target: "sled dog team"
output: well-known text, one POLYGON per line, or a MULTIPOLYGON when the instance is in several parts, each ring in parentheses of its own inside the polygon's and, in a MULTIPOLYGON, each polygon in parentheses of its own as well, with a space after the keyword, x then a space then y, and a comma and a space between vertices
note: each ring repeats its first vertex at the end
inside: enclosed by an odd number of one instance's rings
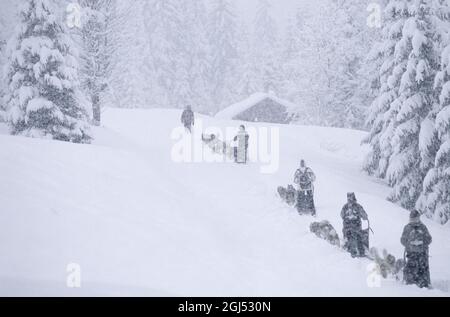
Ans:
MULTIPOLYGON (((429 266, 429 246, 432 242, 432 238, 427 228, 420 219, 420 214, 417 210, 413 210, 410 215, 410 221, 405 227, 400 241, 405 248, 405 259, 403 274, 405 284, 414 284, 422 288, 431 286, 429 266)), ((343 221, 343 227, 344 249, 348 251, 352 257, 363 257, 368 256, 369 248, 369 234, 371 230, 368 216, 365 210, 358 202, 355 193, 347 193, 347 202, 341 210, 341 217, 343 221), (363 222, 367 224, 363 230, 363 222)), ((297 188, 291 185, 286 188, 279 187, 278 192, 281 198, 290 205, 295 206, 299 214, 310 214, 316 217, 316 210, 314 200, 314 183, 317 178, 311 168, 307 166, 305 160, 301 159, 299 167, 294 174, 294 183, 297 188)), ((234 139, 235 145, 231 146, 225 142, 218 140, 215 135, 202 136, 202 140, 216 153, 226 155, 231 158, 237 163, 243 164, 247 163, 249 136, 244 126, 240 126, 239 131, 234 139)), ((330 243, 339 245, 339 238, 336 232, 329 222, 311 224, 311 230, 319 236, 330 240, 330 243)), ((191 132, 194 124, 194 113, 189 105, 182 113, 181 121, 187 131, 191 132)), ((379 259, 376 250, 370 250, 374 258, 379 259)), ((388 263, 391 255, 387 255, 388 263)))
MULTIPOLYGON (((225 155, 226 157, 234 159, 235 162, 239 164, 246 164, 248 159, 249 135, 245 129, 245 126, 241 125, 237 134, 233 140, 235 145, 230 145, 225 142, 218 139, 216 135, 202 135, 202 140, 205 144, 209 146, 213 152, 218 154, 225 155)), ((187 106, 183 112, 181 117, 181 121, 185 128, 189 133, 192 133, 192 129, 195 123, 194 116, 191 106, 187 106)))

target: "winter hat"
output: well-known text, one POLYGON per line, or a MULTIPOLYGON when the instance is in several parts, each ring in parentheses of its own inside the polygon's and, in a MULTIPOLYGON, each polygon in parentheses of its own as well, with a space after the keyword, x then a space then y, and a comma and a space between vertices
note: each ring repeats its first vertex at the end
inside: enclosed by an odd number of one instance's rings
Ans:
POLYGON ((355 193, 351 192, 353 193, 348 193, 347 195, 347 199, 350 201, 356 202, 357 201, 355 193))
POLYGON ((413 210, 410 214, 410 220, 412 221, 416 221, 420 220, 420 216, 421 216, 420 212, 416 210, 413 210))

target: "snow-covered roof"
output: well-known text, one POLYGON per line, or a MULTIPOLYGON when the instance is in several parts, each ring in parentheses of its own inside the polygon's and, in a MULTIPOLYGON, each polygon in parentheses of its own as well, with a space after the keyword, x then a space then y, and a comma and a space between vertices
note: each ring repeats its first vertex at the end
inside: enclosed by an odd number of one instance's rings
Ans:
POLYGON ((297 108, 294 104, 290 102, 277 97, 275 95, 268 93, 255 93, 248 98, 240 102, 234 104, 217 113, 215 117, 219 119, 228 119, 228 120, 232 119, 241 113, 260 103, 262 101, 266 99, 270 99, 279 104, 286 107, 287 111, 289 112, 297 108))

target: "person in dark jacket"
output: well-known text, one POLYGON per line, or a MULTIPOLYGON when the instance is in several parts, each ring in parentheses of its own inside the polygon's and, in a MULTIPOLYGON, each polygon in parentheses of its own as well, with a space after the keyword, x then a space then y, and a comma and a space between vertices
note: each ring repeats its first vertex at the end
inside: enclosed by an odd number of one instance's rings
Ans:
POLYGON ((431 285, 429 266, 429 246, 432 242, 432 238, 426 226, 420 221, 420 214, 416 209, 410 213, 410 222, 405 227, 401 239, 401 244, 405 247, 406 265, 404 269, 404 277, 405 283, 411 285, 415 284, 421 288, 430 287, 431 285))
POLYGON ((246 164, 248 159, 249 137, 249 135, 246 130, 244 125, 241 125, 239 129, 238 133, 233 139, 236 144, 234 148, 234 158, 236 163, 242 164, 246 164))
POLYGON ((190 105, 189 107, 189 104, 183 112, 181 117, 181 121, 185 128, 190 132, 192 132, 192 128, 195 122, 194 118, 194 114, 190 105))
POLYGON ((297 203, 296 207, 298 212, 302 214, 306 212, 310 212, 314 217, 316 214, 316 210, 314 200, 314 182, 316 181, 316 177, 314 173, 311 168, 307 166, 305 160, 301 159, 300 166, 296 171, 294 177, 294 182, 297 186, 297 203))
POLYGON ((366 252, 364 243, 362 225, 362 220, 368 221, 368 217, 363 207, 357 202, 356 195, 353 193, 347 193, 347 202, 344 206, 341 212, 341 217, 343 220, 343 224, 344 248, 351 253, 352 257, 364 257, 366 252))

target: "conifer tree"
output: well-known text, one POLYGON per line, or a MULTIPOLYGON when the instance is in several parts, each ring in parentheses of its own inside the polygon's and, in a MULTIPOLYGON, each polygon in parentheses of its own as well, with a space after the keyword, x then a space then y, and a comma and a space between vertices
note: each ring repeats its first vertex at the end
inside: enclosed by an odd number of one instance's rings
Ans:
POLYGON ((391 141, 395 127, 395 118, 399 106, 398 93, 400 82, 400 77, 405 66, 405 60, 404 56, 395 54, 396 47, 402 36, 403 27, 408 13, 405 0, 391 0, 385 9, 384 14, 384 24, 382 40, 378 47, 374 48, 376 50, 375 54, 380 54, 382 61, 379 71, 380 87, 379 95, 372 104, 367 121, 370 131, 368 136, 365 140, 370 146, 370 151, 364 164, 364 169, 370 174, 380 178, 385 178, 391 155, 392 154, 391 141))
POLYGON ((417 204, 417 208, 431 218, 442 224, 447 223, 450 219, 450 36, 450 3, 438 0, 435 4, 436 13, 441 33, 438 36, 442 48, 440 69, 435 80, 435 88, 438 98, 435 108, 432 113, 434 120, 433 132, 430 132, 431 137, 424 145, 428 151, 434 154, 431 168, 428 172, 423 183, 423 192, 417 204))
POLYGON ((435 37, 437 31, 431 4, 432 0, 414 0, 408 3, 408 18, 405 22, 402 32, 402 39, 397 43, 395 52, 396 58, 408 60, 401 74, 401 79, 397 99, 393 102, 398 105, 398 112, 395 118, 395 129, 392 139, 392 154, 387 172, 387 176, 393 186, 393 190, 389 199, 409 209, 413 209, 422 190, 422 182, 429 166, 426 158, 427 146, 423 144, 428 140, 432 139, 430 125, 431 121, 429 117, 435 103, 434 80, 437 73, 439 64, 435 37))
POLYGON ((238 51, 237 30, 237 25, 236 18, 233 6, 229 0, 214 0, 210 11, 208 28, 211 57, 211 92, 212 104, 211 112, 216 112, 224 107, 228 106, 237 100, 237 80, 239 55, 238 51))
POLYGON ((8 121, 10 125, 12 134, 17 134, 35 137, 46 137, 58 140, 82 143, 90 140, 86 109, 82 102, 83 98, 79 88, 77 54, 72 41, 58 12, 56 5, 52 0, 27 0, 20 12, 20 27, 9 43, 9 50, 6 80, 8 85, 6 98, 8 110, 8 121))

